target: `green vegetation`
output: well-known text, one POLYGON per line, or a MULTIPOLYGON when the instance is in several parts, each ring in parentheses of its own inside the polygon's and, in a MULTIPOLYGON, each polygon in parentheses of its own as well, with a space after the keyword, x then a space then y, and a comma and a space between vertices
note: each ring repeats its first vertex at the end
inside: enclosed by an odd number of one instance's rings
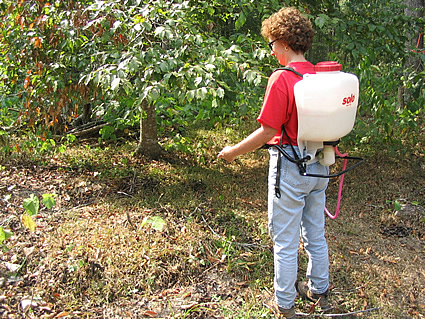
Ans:
MULTIPOLYGON (((113 140, 123 135, 134 135, 140 122, 141 131, 137 153, 157 157, 160 152, 157 142, 164 137, 172 138, 176 148, 185 147, 185 129, 195 123, 202 123, 206 129, 225 124, 238 124, 257 115, 268 74, 277 66, 260 34, 261 20, 282 6, 280 1, 170 1, 162 0, 86 1, 3 1, 0 7, 3 18, 0 25, 0 104, 0 148, 7 154, 28 150, 43 151, 60 147, 69 133, 78 136, 90 133, 104 140, 113 140), (87 132, 88 123, 102 125, 87 132), (19 134, 21 141, 9 136, 11 132, 19 134)), ((424 56, 421 42, 423 15, 415 14, 408 15, 403 0, 372 4, 368 1, 308 1, 288 1, 288 5, 296 5, 312 18, 317 33, 315 42, 307 57, 314 63, 325 60, 336 60, 342 63, 344 71, 357 74, 361 84, 361 93, 358 122, 352 137, 353 143, 387 142, 400 145, 403 138, 413 130, 417 132, 417 120, 424 104, 424 56)), ((421 7, 411 11, 420 13, 421 7)))
MULTIPOLYGON (((3 313, 9 315, 22 313, 18 305, 31 293, 37 301, 30 308, 34 316, 66 314, 70 317, 95 317, 102 313, 104 317, 135 317, 144 315, 171 318, 198 318, 204 316, 223 318, 272 317, 264 303, 268 300, 272 291, 273 261, 270 241, 267 230, 267 152, 260 151, 242 157, 231 165, 215 158, 224 141, 234 142, 253 129, 253 124, 212 130, 193 129, 187 131, 191 152, 169 151, 160 161, 132 156, 136 141, 92 146, 87 142, 75 144, 46 161, 30 155, 2 163, 0 192, 6 212, 2 225, 6 232, 13 233, 4 243, 8 250, 1 258, 10 265, 17 265, 11 270, 2 270, 1 276, 10 282, 4 287, 4 294, 16 296, 6 302, 10 310, 3 313), (25 208, 18 206, 25 200, 29 208, 38 196, 28 196, 28 189, 37 194, 50 192, 55 194, 55 206, 50 210, 40 210, 37 216, 37 228, 32 233, 18 221, 25 208), (198 147, 198 141, 203 141, 207 147, 198 147), (25 285, 13 284, 15 279, 25 285)), ((337 220, 327 220, 327 230, 330 249, 332 294, 336 314, 368 310, 367 316, 374 318, 393 318, 423 314, 421 291, 425 279, 423 275, 424 193, 423 147, 424 135, 405 140, 405 149, 392 151, 377 147, 373 149, 358 147, 352 154, 367 157, 367 163, 347 174, 341 213, 337 220)), ((332 180, 328 193, 329 209, 335 207, 338 184, 332 180)), ((297 312, 309 313, 311 304, 297 299, 297 312)), ((307 257, 300 251, 299 266, 301 279, 306 268, 307 257)), ((346 143, 340 150, 348 148, 346 143)))
MULTIPOLYGON (((160 0, 88 1, 1 1, 0 5, 0 196, 1 218, 0 313, 2 317, 136 318, 149 317, 184 318, 272 318, 265 304, 272 291, 273 264, 270 239, 267 230, 267 153, 262 150, 242 157, 230 165, 216 158, 223 146, 240 140, 257 127, 255 122, 262 100, 266 79, 277 65, 260 34, 261 20, 285 4, 297 6, 312 18, 317 34, 313 49, 307 56, 313 62, 336 60, 342 63, 344 71, 357 74, 362 88, 356 127, 341 143, 341 151, 366 158, 367 163, 347 174, 340 217, 327 225, 331 262, 332 299, 336 313, 364 312, 370 318, 420 317, 425 315, 423 246, 425 230, 424 173, 424 52, 419 37, 424 16, 408 15, 403 1, 377 2, 363 1, 258 1, 246 0, 178 1, 160 0)), ((328 197, 330 209, 336 205, 337 181, 330 182, 328 197)), ((297 299, 297 312, 318 314, 310 304, 297 299)), ((299 254, 300 276, 306 271, 306 255, 299 254)))

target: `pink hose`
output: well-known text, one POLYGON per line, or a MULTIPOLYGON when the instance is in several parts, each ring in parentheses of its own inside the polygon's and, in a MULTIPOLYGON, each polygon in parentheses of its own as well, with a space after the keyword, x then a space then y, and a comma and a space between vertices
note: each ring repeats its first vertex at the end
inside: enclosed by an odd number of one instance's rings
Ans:
MULTIPOLYGON (((325 206, 325 211, 328 216, 332 219, 336 219, 337 218, 339 214, 341 201, 344 177, 345 174, 342 174, 341 176, 339 188, 338 193, 338 197, 336 211, 334 215, 333 216, 325 206)), ((341 154, 338 150, 336 146, 334 147, 335 151, 336 155, 337 155, 342 158, 343 158, 348 156, 348 154, 341 154)), ((343 169, 341 170, 345 170, 347 165, 348 159, 345 159, 343 165, 343 169)))

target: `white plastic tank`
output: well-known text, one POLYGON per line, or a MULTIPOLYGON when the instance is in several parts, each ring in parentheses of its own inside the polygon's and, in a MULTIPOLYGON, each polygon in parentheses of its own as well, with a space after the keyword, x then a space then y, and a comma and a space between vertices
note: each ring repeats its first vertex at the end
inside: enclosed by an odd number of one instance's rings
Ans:
MULTIPOLYGON (((305 74, 302 80, 297 83, 294 88, 298 117, 298 146, 307 148, 306 153, 313 159, 318 149, 323 148, 323 141, 336 141, 349 133, 352 129, 354 125, 358 105, 359 93, 359 82, 357 77, 353 74, 341 72, 342 65, 333 61, 319 62, 315 67, 316 74, 305 74)), ((327 160, 321 164, 328 165, 333 164, 332 160, 327 160)))

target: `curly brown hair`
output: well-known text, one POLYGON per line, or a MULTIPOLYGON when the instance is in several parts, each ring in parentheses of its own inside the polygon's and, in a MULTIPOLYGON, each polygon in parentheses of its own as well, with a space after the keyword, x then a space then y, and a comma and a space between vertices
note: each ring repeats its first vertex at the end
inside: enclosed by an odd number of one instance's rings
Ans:
POLYGON ((263 21, 261 33, 266 39, 281 39, 294 51, 298 53, 304 53, 310 49, 312 45, 313 39, 315 33, 310 22, 307 17, 302 14, 298 9, 290 7, 286 7, 275 13, 263 21))

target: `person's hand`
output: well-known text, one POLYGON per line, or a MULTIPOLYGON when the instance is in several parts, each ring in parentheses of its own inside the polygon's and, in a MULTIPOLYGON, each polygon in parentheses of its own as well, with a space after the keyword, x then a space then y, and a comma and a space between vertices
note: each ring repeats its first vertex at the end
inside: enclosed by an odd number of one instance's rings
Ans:
POLYGON ((230 146, 226 146, 219 152, 218 157, 218 158, 226 160, 228 162, 232 162, 235 158, 232 151, 233 151, 233 148, 230 146))

